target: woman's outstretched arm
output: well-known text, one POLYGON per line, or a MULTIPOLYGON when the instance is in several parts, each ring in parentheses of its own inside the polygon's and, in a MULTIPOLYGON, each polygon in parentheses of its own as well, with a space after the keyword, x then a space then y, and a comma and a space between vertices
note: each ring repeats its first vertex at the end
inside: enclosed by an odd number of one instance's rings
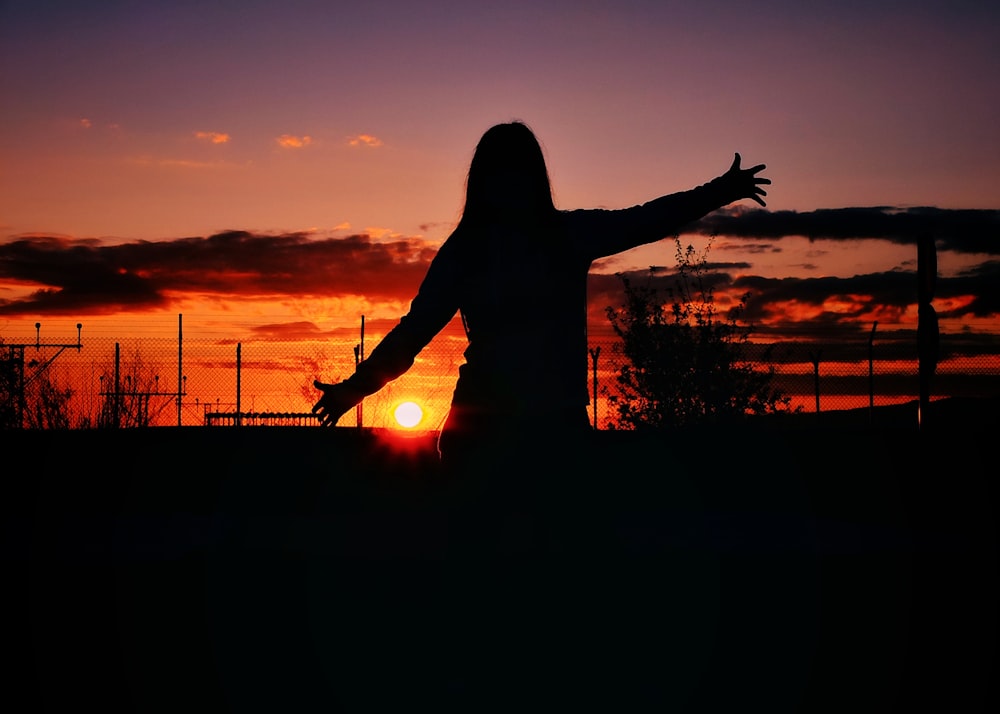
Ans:
POLYGON ((739 200, 750 199, 762 206, 766 205, 764 198, 767 194, 763 187, 770 184, 771 180, 757 175, 767 167, 762 163, 746 169, 741 168, 741 156, 737 153, 729 170, 714 180, 690 190, 666 195, 631 208, 616 210, 587 210, 569 211, 566 215, 574 224, 575 232, 582 236, 591 259, 615 254, 643 244, 653 242, 677 233, 686 225, 722 207, 739 200))
POLYGON ((456 289, 459 267, 446 241, 432 262, 408 313, 399 322, 379 343, 368 358, 359 364, 354 374, 347 379, 335 384, 314 381, 314 387, 322 393, 312 409, 324 426, 333 426, 344 415, 364 399, 404 373, 411 367, 417 355, 454 316, 458 309, 456 289))

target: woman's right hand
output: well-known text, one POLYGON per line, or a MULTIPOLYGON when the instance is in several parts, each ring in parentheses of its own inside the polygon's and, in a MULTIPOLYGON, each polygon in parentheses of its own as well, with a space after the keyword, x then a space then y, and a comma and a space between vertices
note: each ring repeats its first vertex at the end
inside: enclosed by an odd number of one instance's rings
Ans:
POLYGON ((322 395, 312 408, 312 412, 318 416, 321 426, 334 426, 341 417, 358 403, 357 395, 343 383, 330 384, 314 380, 314 387, 321 391, 322 395))

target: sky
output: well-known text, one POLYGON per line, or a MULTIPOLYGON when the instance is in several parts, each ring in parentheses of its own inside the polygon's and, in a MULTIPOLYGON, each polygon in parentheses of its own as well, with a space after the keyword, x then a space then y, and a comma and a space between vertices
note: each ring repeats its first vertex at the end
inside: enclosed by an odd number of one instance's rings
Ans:
MULTIPOLYGON (((132 329, 184 313, 205 329, 258 330, 317 336, 353 328, 363 313, 385 329, 404 312, 430 260, 461 214, 465 174, 478 138, 492 124, 518 118, 533 128, 545 151, 558 208, 621 208, 703 183, 725 171, 738 151, 746 164, 765 163, 770 185, 765 212, 747 200, 692 226, 683 239, 701 243, 714 233, 710 258, 726 291, 753 290, 752 315, 766 332, 801 335, 837 324, 865 334, 874 319, 912 329, 913 296, 905 277, 915 269, 914 235, 932 226, 939 250, 938 308, 951 331, 997 332, 1000 237, 1000 44, 1000 6, 979 2, 641 2, 635 1, 377 2, 173 2, 0 0, 0 333, 17 334, 40 318, 132 329)), ((591 275, 591 322, 596 326, 614 295, 615 273, 673 265, 674 245, 669 240, 600 261, 591 275)))

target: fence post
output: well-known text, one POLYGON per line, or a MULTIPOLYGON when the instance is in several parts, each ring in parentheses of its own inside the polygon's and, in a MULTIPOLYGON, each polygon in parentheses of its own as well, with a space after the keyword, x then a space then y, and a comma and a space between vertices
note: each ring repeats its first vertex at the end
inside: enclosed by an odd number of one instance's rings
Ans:
POLYGON ((178 314, 178 369, 177 388, 178 392, 177 397, 177 425, 179 428, 182 424, 182 403, 183 391, 182 384, 184 383, 182 366, 183 362, 182 323, 182 314, 178 314))
POLYGON ((919 236, 918 241, 918 374, 919 378, 918 429, 926 429, 930 395, 930 382, 936 368, 939 355, 939 328, 937 315, 932 305, 937 274, 936 246, 933 238, 929 236, 919 236))
POLYGON ((870 426, 874 421, 874 387, 873 364, 873 345, 878 322, 874 321, 868 341, 869 380, 869 418, 870 426))
POLYGON ((598 373, 597 369, 598 359, 601 350, 600 346, 589 350, 593 365, 593 427, 595 431, 598 430, 598 410, 597 406, 598 390, 598 373))
POLYGON ((815 412, 820 413, 820 377, 819 368, 821 356, 821 350, 814 353, 811 353, 810 358, 814 367, 814 378, 815 400, 815 412))
MULTIPOLYGON (((360 329, 360 342, 355 348, 355 353, 356 369, 365 358, 364 351, 365 327, 365 316, 361 314, 360 329)), ((356 427, 361 430, 363 422, 363 399, 356 405, 356 427)))
POLYGON ((120 428, 120 417, 121 399, 122 395, 121 390, 120 359, 120 343, 116 342, 115 347, 114 372, 114 386, 113 417, 113 428, 117 429, 120 428))
POLYGON ((236 419, 235 424, 238 428, 242 422, 241 415, 241 343, 237 343, 236 362, 236 419))

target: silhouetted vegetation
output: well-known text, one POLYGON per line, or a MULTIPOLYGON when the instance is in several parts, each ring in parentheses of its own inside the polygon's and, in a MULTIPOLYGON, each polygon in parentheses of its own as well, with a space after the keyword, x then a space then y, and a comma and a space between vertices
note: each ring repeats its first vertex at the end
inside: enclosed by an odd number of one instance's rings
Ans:
POLYGON ((28 359, 19 345, 5 346, 0 340, 0 428, 45 430, 107 428, 139 428, 152 426, 160 412, 175 403, 176 393, 160 391, 159 378, 152 366, 146 363, 137 348, 130 359, 118 360, 96 368, 100 373, 99 410, 95 418, 84 411, 74 398, 78 394, 66 379, 53 372, 50 360, 35 358, 28 359))
POLYGON ((42 373, 31 389, 31 398, 27 402, 25 417, 26 427, 34 429, 69 429, 75 426, 86 427, 85 423, 74 425, 71 420, 70 411, 68 404, 74 392, 71 388, 57 384, 47 373, 42 373))
POLYGON ((18 363, 13 348, 5 348, 0 337, 0 428, 14 428, 20 426, 19 420, 20 414, 18 407, 19 392, 18 363))
POLYGON ((676 239, 676 284, 664 295, 653 287, 637 285, 622 277, 626 303, 619 308, 608 307, 607 314, 620 343, 616 347, 627 360, 616 376, 617 394, 606 392, 615 414, 611 426, 621 429, 652 430, 692 424, 729 422, 749 416, 790 410, 790 399, 772 385, 773 365, 762 369, 742 358, 741 349, 748 342, 754 326, 742 320, 750 294, 744 294, 736 305, 721 315, 705 273, 710 242, 699 255, 691 245, 685 247, 676 239))
POLYGON ((122 361, 118 358, 104 370, 100 377, 102 402, 97 425, 102 428, 137 428, 150 426, 156 413, 169 404, 160 398, 165 396, 159 391, 159 377, 151 366, 145 363, 140 353, 137 349, 130 360, 122 361))
POLYGON ((0 428, 66 429, 85 424, 72 424, 69 406, 73 391, 70 387, 58 383, 49 370, 49 363, 38 359, 25 360, 24 350, 14 346, 4 347, 0 339, 0 428))

